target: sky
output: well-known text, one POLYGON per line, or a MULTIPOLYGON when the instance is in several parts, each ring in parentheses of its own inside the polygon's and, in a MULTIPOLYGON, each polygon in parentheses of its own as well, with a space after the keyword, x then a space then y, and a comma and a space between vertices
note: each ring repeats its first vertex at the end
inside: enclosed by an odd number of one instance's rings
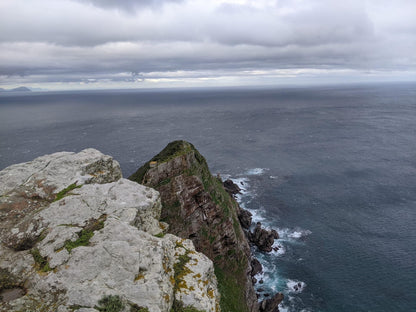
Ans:
POLYGON ((193 0, 125 0, 121 1, 103 0, 0 0, 0 88, 7 88, 22 86, 52 90, 84 89, 145 88, 236 86, 275 86, 293 84, 312 84, 389 81, 416 81, 416 0, 193 0))

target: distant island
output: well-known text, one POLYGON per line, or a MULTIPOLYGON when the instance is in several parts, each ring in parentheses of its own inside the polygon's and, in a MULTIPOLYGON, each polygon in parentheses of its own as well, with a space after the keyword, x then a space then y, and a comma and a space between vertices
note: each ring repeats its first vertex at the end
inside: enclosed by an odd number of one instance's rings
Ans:
POLYGON ((15 88, 11 89, 8 89, 0 88, 0 92, 31 92, 32 90, 26 87, 22 86, 20 87, 15 88))

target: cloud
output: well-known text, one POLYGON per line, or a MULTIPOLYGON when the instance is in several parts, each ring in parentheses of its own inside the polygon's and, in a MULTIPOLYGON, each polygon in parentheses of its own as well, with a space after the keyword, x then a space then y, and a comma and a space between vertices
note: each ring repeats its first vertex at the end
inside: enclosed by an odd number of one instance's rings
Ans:
POLYGON ((90 3, 97 7, 108 9, 115 9, 122 10, 128 12, 134 11, 141 8, 158 8, 162 7, 166 4, 173 3, 179 3, 184 0, 124 0, 120 1, 112 0, 76 0, 85 3, 90 3))
MULTIPOLYGON (((3 0, 0 5, 0 74, 4 77, 32 76, 40 81, 87 81, 91 79, 113 79, 119 81, 123 73, 139 73, 143 78, 153 72, 165 73, 167 79, 170 72, 186 72, 188 78, 205 76, 228 75, 241 78, 244 72, 268 72, 290 69, 294 72, 298 69, 316 70, 315 75, 323 74, 318 70, 349 71, 404 71, 414 69, 416 64, 416 20, 414 16, 416 5, 414 1, 401 0, 393 2, 384 0, 351 1, 343 2, 327 0, 239 0, 185 1, 173 0, 123 1, 95 0, 81 1, 60 0, 3 0)), ((140 81, 145 78, 138 79, 130 77, 130 81, 140 81)))

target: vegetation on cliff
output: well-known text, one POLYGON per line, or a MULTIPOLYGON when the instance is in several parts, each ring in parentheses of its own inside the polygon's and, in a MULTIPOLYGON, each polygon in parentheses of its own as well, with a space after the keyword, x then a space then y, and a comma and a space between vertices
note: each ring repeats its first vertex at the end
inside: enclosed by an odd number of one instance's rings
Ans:
POLYGON ((193 145, 185 141, 175 141, 170 143, 158 154, 136 171, 129 179, 154 188, 160 192, 162 201, 162 209, 161 220, 169 224, 169 232, 183 238, 188 238, 192 240, 197 250, 205 254, 213 261, 221 295, 221 308, 222 312, 233 311, 255 311, 254 307, 257 301, 251 282, 251 278, 246 274, 251 270, 250 263, 250 251, 249 246, 238 219, 238 204, 224 189, 221 179, 213 176, 210 172, 205 158, 197 151, 193 145))

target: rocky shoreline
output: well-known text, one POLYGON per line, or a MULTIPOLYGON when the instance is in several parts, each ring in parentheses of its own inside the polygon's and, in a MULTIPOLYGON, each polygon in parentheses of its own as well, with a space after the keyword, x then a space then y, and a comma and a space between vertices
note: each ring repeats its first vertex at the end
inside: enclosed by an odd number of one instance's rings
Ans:
POLYGON ((211 175, 205 160, 189 142, 175 140, 128 179, 123 179, 118 162, 94 149, 86 149, 77 154, 64 152, 42 156, 30 162, 11 166, 0 172, 0 311, 34 311, 83 312, 104 311, 110 306, 121 312, 240 311, 277 311, 283 294, 277 294, 259 303, 253 285, 256 281, 254 275, 261 271, 261 265, 251 254, 251 243, 266 253, 271 249, 277 233, 265 230, 258 223, 251 232, 251 217, 249 212, 240 208, 233 197, 238 191, 238 186, 211 175))
POLYGON ((219 176, 215 177, 211 174, 205 159, 190 142, 180 141, 174 141, 135 172, 129 179, 154 188, 160 192, 162 201, 162 220, 170 224, 169 232, 175 235, 192 240, 197 250, 208 256, 214 263, 216 270, 221 296, 221 307, 223 311, 248 311, 252 312, 263 311, 271 312, 278 311, 278 304, 283 300, 283 295, 278 293, 259 303, 253 286, 256 281, 254 275, 261 271, 261 264, 252 255, 250 246, 254 245, 264 252, 271 252, 273 243, 279 237, 275 230, 268 231, 257 224, 253 232, 250 231, 251 223, 251 213, 239 206, 234 196, 240 192, 239 187, 230 180, 222 181, 219 176))

